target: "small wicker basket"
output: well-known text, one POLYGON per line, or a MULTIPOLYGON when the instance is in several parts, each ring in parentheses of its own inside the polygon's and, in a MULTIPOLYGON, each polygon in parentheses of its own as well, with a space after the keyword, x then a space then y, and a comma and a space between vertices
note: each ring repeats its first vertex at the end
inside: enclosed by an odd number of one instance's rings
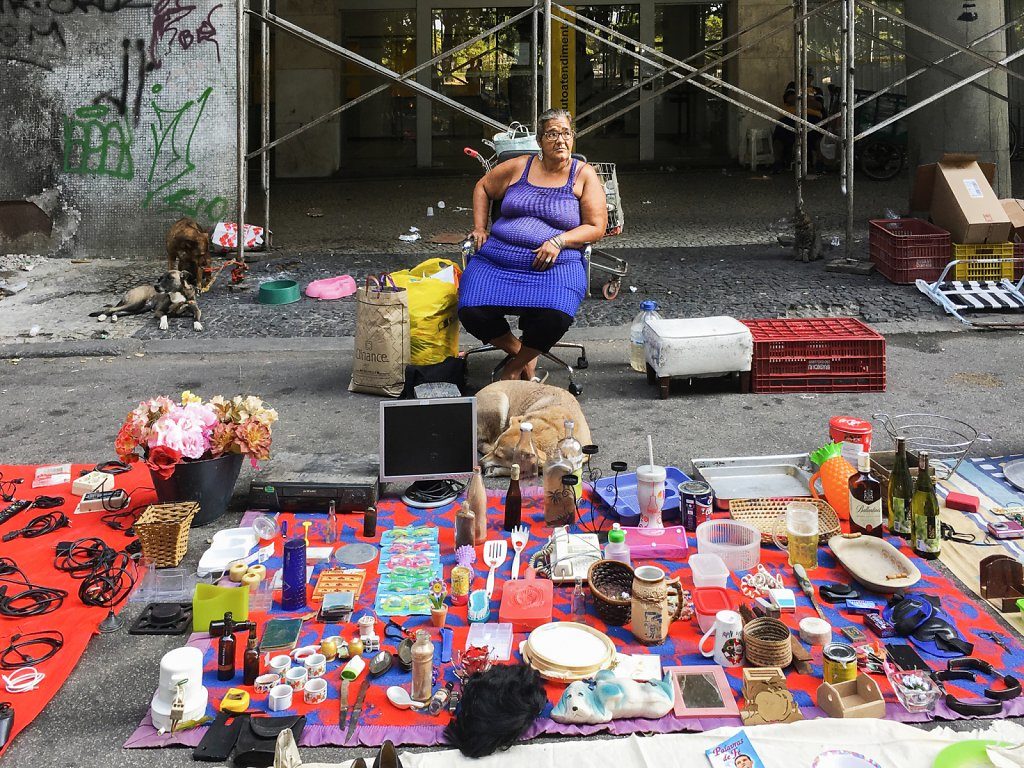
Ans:
POLYGON ((630 566, 615 560, 597 560, 590 566, 587 579, 597 614, 609 626, 623 626, 630 622, 632 607, 632 587, 634 572, 630 566))
POLYGON ((776 618, 762 617, 749 622, 744 626, 743 635, 745 657, 750 664, 760 667, 775 667, 786 668, 792 661, 791 633, 786 624, 776 618))
POLYGON ((133 526, 142 546, 143 555, 154 563, 155 567, 172 567, 178 565, 186 553, 191 522, 200 509, 199 503, 194 501, 179 502, 149 505, 133 526))
POLYGON ((791 499, 738 499, 730 501, 730 516, 734 519, 748 524, 758 529, 761 533, 762 543, 771 545, 773 532, 777 533, 782 542, 786 542, 786 529, 782 521, 788 505, 792 500, 814 504, 819 510, 819 543, 824 546, 831 537, 841 533, 840 522, 833 508, 825 500, 809 498, 791 499))

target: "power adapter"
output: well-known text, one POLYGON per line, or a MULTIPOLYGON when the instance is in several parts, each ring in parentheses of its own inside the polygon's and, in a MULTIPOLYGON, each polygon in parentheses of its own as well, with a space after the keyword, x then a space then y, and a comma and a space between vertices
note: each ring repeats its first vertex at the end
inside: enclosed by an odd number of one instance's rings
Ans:
POLYGON ((95 491, 109 491, 114 489, 114 476, 108 473, 99 471, 91 471, 74 480, 72 484, 72 494, 81 497, 95 491))
POLYGON ((122 488, 109 491, 95 491, 87 493, 83 496, 75 512, 76 514, 100 511, 117 511, 127 507, 130 498, 122 488))

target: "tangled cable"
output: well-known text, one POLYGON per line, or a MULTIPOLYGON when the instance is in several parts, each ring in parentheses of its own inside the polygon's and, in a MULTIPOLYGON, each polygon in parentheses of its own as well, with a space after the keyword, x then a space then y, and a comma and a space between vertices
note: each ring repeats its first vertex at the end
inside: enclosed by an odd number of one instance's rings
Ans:
POLYGON ((6 692, 11 693, 21 693, 33 690, 46 678, 45 674, 38 671, 35 667, 30 666, 23 667, 9 675, 0 676, 4 683, 6 692))
POLYGON ((135 561, 127 551, 119 551, 107 545, 102 539, 91 537, 71 542, 62 542, 58 547, 54 567, 82 581, 78 591, 79 598, 85 605, 111 608, 122 602, 131 592, 138 580, 138 573, 135 561))
POLYGON ((11 637, 8 646, 0 651, 0 669, 13 670, 31 668, 51 658, 64 647, 64 637, 62 633, 56 630, 44 630, 35 632, 20 634, 15 634, 11 637))
POLYGON ((56 531, 62 528, 70 526, 70 520, 62 511, 52 511, 33 518, 25 527, 4 534, 1 541, 6 542, 22 537, 29 539, 36 538, 56 531))
POLYGON ((11 558, 2 557, 0 561, 0 582, 7 582, 0 587, 0 616, 19 618, 47 614, 60 608, 68 594, 65 590, 32 584, 24 573, 11 558), (13 594, 8 594, 8 584, 12 584, 23 589, 13 594))

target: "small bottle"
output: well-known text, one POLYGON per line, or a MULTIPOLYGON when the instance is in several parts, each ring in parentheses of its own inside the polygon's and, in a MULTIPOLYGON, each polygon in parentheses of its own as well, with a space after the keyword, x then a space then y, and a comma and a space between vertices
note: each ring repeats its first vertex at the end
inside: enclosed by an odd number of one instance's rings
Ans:
POLYGON ((882 537, 882 507, 881 484, 870 472, 870 455, 862 451, 858 457, 858 472, 848 479, 849 489, 850 528, 852 533, 859 533, 882 537))
POLYGON ((898 435, 895 441, 896 451, 895 463, 889 480, 887 501, 888 509, 888 523, 890 533, 906 539, 911 539, 911 521, 912 503, 914 491, 914 481, 910 472, 907 454, 905 437, 898 435))
POLYGON ((657 302, 647 300, 640 303, 640 311, 635 317, 630 327, 629 352, 629 364, 633 370, 641 373, 646 371, 646 359, 643 336, 644 327, 650 319, 660 319, 657 302))
POLYGON ((562 459, 572 466, 572 473, 580 478, 576 488, 577 499, 582 497, 582 472, 584 457, 582 446, 573 434, 575 426, 574 421, 566 419, 563 423, 565 432, 563 437, 557 445, 557 450, 562 459))
POLYGON ((433 695, 427 707, 428 714, 435 716, 448 709, 454 687, 454 683, 450 681, 442 688, 439 688, 433 695))
POLYGON ((505 504, 503 528, 505 532, 510 532, 517 526, 521 524, 521 517, 522 497, 519 483, 520 469, 518 464, 512 464, 510 472, 511 476, 508 490, 505 499, 505 504))
POLYGON ((243 656, 243 685, 253 685, 256 679, 259 675, 259 652, 257 646, 257 639, 255 629, 251 629, 249 633, 246 649, 243 656))
POLYGON ((466 498, 473 512, 475 520, 474 538, 476 544, 481 544, 487 540, 487 496, 481 473, 481 468, 476 466, 468 486, 466 498))
POLYGON ((631 565, 631 555, 629 546, 625 542, 625 533, 622 529, 619 523, 615 523, 608 535, 608 543, 605 549, 605 559, 618 561, 627 565, 631 565))
POLYGON ((571 613, 575 621, 582 623, 587 623, 586 608, 586 597, 581 578, 576 578, 570 605, 571 613))
POLYGON ((919 459, 918 476, 912 502, 913 527, 914 531, 913 546, 915 554, 929 560, 937 558, 941 550, 941 539, 939 523, 939 507, 934 485, 929 468, 929 453, 922 450, 919 459))
POLYGON ((427 632, 419 629, 416 633, 416 638, 411 650, 412 660, 412 674, 411 697, 414 701, 425 703, 431 699, 433 684, 433 669, 434 647, 427 632))
POLYGON ((337 518, 336 509, 336 503, 333 499, 329 501, 327 529, 325 536, 325 542, 329 544, 335 542, 338 538, 337 518))
POLYGON ((512 462, 520 466, 520 488, 521 496, 527 507, 539 505, 543 501, 542 480, 542 469, 532 437, 533 425, 529 422, 521 422, 520 427, 520 438, 513 452, 512 462))
POLYGON ((376 507, 371 505, 367 507, 364 513, 363 526, 363 537, 372 538, 376 536, 377 516, 377 512, 376 507))
POLYGON ((233 679, 235 672, 236 640, 235 635, 235 623, 231 612, 226 612, 223 621, 224 625, 222 634, 219 640, 217 656, 218 670, 217 676, 219 681, 227 681, 233 679))
POLYGON ((546 526, 553 527, 573 525, 576 521, 575 486, 576 480, 568 463, 559 457, 546 464, 544 471, 544 521, 546 526), (573 477, 572 484, 566 484, 566 477, 573 477))
POLYGON ((455 523, 455 545, 456 549, 462 546, 475 546, 475 517, 467 499, 462 504, 456 516, 455 523))

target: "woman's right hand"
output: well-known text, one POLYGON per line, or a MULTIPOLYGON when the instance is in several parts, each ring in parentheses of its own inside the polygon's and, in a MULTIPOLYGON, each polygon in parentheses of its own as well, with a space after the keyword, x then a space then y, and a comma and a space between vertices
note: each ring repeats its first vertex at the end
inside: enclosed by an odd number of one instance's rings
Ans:
POLYGON ((475 228, 470 235, 473 241, 475 251, 479 251, 488 238, 488 232, 483 228, 475 228))

